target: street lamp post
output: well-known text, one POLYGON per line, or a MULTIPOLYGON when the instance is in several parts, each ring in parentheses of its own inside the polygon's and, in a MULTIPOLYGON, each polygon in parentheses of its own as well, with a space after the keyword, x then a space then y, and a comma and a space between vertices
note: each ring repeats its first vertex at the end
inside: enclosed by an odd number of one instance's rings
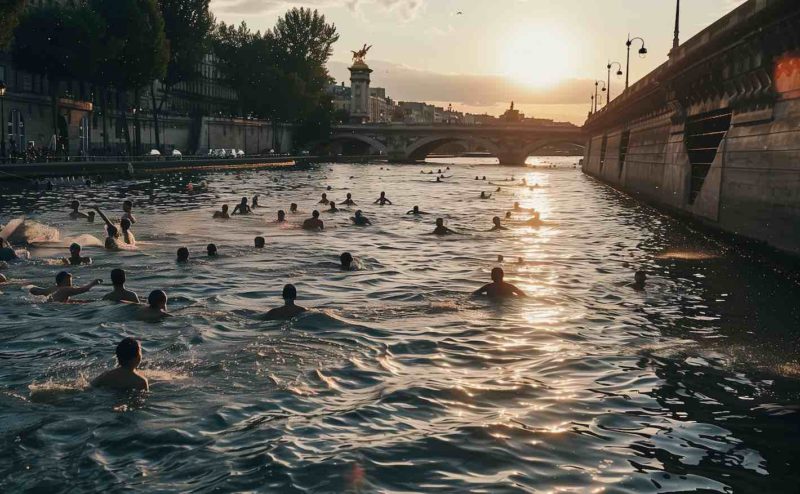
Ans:
POLYGON ((593 115, 595 111, 594 108, 594 95, 590 95, 590 116, 592 113, 593 115))
POLYGON ((610 78, 611 70, 614 64, 618 65, 618 70, 616 74, 618 76, 622 75, 621 67, 621 63, 617 62, 609 62, 607 65, 608 72, 607 79, 607 104, 611 103, 610 102, 610 96, 611 92, 610 87, 610 78))
POLYGON ((645 43, 642 38, 638 37, 631 39, 629 33, 628 40, 626 41, 627 51, 626 73, 625 71, 626 78, 626 82, 625 87, 627 90, 629 86, 629 78, 630 56, 630 51, 632 43, 637 40, 641 41, 642 45, 638 52, 641 57, 644 57, 648 53, 645 47, 645 43))
POLYGON ((5 163, 6 161, 6 148, 5 135, 7 131, 7 125, 5 119, 4 105, 4 101, 6 90, 6 86, 4 81, 0 80, 0 157, 2 157, 2 162, 5 163))
POLYGON ((680 14, 680 0, 677 0, 676 5, 676 9, 675 24, 673 44, 672 51, 676 50, 679 46, 679 30, 680 24, 679 26, 680 14))
POLYGON ((607 90, 604 81, 600 81, 596 80, 595 82, 595 86, 594 107, 594 111, 596 114, 597 110, 597 105, 599 100, 598 93, 598 88, 599 84, 603 84, 602 91, 604 92, 607 90))

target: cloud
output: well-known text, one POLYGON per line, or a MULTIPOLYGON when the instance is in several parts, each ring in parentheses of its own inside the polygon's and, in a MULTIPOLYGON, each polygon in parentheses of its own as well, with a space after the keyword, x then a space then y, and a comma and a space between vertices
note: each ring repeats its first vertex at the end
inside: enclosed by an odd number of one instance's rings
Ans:
MULTIPOLYGON (((589 105, 589 94, 593 89, 593 80, 571 79, 549 88, 535 88, 516 83, 498 75, 450 74, 418 69, 379 60, 370 60, 369 64, 374 71, 372 75, 372 85, 386 88, 389 96, 398 101, 449 101, 476 107, 484 106, 493 107, 501 103, 506 104, 512 100, 519 104, 544 104, 561 105, 582 104, 589 105)), ((349 81, 348 63, 333 61, 328 66, 332 76, 339 81, 349 81)))
POLYGON ((211 5, 212 11, 224 14, 231 14, 250 15, 266 13, 282 12, 292 7, 301 6, 310 8, 345 7, 354 12, 362 11, 361 6, 376 5, 385 10, 399 14, 402 18, 409 19, 415 17, 424 6, 425 0, 297 0, 212 0, 211 5))

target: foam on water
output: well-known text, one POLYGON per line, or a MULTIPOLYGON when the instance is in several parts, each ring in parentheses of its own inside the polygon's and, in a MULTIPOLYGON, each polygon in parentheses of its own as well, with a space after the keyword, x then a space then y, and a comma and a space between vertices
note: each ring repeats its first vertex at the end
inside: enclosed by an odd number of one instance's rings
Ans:
MULTIPOLYGON (((86 187, 64 182, 56 191, 0 189, 0 222, 16 228, 30 223, 34 238, 60 233, 59 242, 31 248, 33 260, 15 262, 2 272, 12 279, 0 299, 0 491, 104 491, 423 492, 795 492, 798 478, 800 424, 797 420, 800 291, 780 270, 682 225, 580 174, 573 159, 545 158, 538 169, 508 169, 474 160, 451 166, 444 183, 432 184, 418 172, 445 168, 450 161, 415 166, 371 165, 326 165, 306 170, 161 175, 86 187), (51 284, 68 240, 81 242, 93 265, 68 268, 78 286, 123 266, 131 289, 143 297, 152 289, 166 289, 173 317, 155 325, 136 320, 136 308, 101 302, 68 305, 48 303, 26 294, 25 286, 51 284), (145 350, 142 371, 152 384, 150 393, 130 395, 88 389, 87 381, 115 364, 114 347, 123 336, 139 337, 145 350), (137 250, 107 253, 102 247, 103 224, 69 219, 64 204, 73 199, 100 206, 114 221, 125 197, 135 202, 137 250), (500 254, 507 279, 531 295, 528 299, 495 303, 468 296, 486 281, 500 254), (324 216, 326 232, 308 233, 298 228, 324 192, 338 204, 349 191, 359 206, 324 216), (309 312, 291 322, 265 321, 262 315, 279 302, 282 285, 293 282, 309 312), (547 225, 533 228, 506 221, 509 231, 485 232, 516 202, 540 212, 547 225), (261 206, 252 217, 211 221, 213 210, 259 193, 261 206), (466 235, 440 239, 430 234, 437 216, 466 235), (338 256, 347 250, 362 261, 359 271, 339 271, 338 256), (635 269, 648 271, 648 290, 638 293, 629 287, 635 269), (306 213, 287 214, 289 225, 275 225, 275 212, 294 202, 306 213), (348 217, 361 208, 374 227, 353 228, 348 217), (175 252, 180 245, 191 249, 192 262, 176 265, 175 252), (205 180, 212 191, 188 194, 186 184, 205 180), (396 206, 372 205, 382 189, 396 206), (415 204, 432 215, 416 218, 404 215, 415 204), (209 241, 220 247, 218 259, 204 256, 209 241), (252 248, 256 234, 267 237, 266 249, 252 248), (536 188, 511 186, 524 178, 536 188), (491 200, 479 200, 481 191, 494 193, 491 200)), ((97 300, 111 287, 104 284, 75 300, 97 300)), ((511 220, 527 220, 531 215, 515 212, 511 220)))

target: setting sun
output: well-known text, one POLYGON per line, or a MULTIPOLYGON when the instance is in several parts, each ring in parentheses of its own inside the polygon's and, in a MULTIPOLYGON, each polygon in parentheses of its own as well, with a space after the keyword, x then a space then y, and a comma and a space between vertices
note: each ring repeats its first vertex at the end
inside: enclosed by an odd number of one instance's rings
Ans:
POLYGON ((570 70, 575 61, 570 59, 570 36, 563 30, 556 26, 538 25, 529 28, 521 29, 511 33, 503 42, 501 69, 507 77, 518 83, 536 87, 546 87, 554 85, 570 76, 570 70))

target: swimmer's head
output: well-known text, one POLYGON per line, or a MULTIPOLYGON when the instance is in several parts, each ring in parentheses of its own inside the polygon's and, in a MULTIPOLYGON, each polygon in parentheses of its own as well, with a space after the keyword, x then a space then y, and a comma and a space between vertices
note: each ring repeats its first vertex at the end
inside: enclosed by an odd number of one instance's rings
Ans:
POLYGON ((643 271, 640 270, 635 272, 634 279, 636 284, 639 285, 644 285, 647 279, 647 274, 643 271))
POLYGON ((294 285, 288 284, 283 287, 282 298, 286 301, 294 301, 297 297, 297 291, 294 285))
POLYGON ((117 237, 119 236, 119 232, 115 225, 108 225, 106 229, 109 237, 117 237))
POLYGON ((69 247, 69 251, 71 255, 75 256, 79 256, 81 251, 81 247, 80 245, 76 243, 72 243, 69 247))
POLYGON ((412 210, 415 212, 419 212, 419 207, 420 206, 416 205, 414 206, 413 206, 412 210))
POLYGON ((511 212, 509 211, 510 212, 506 212, 505 217, 507 219, 511 218, 512 216, 511 212))
POLYGON ((332 191, 332 186, 328 185, 326 190, 330 191, 331 189, 332 191))
POLYGON ((126 273, 123 269, 116 268, 111 271, 110 277, 113 285, 116 286, 121 286, 125 284, 126 280, 126 273))
POLYGON ((74 210, 78 210, 80 206, 80 205, 79 201, 75 200, 74 200, 70 203, 70 207, 74 210))
POLYGON ((93 211, 89 211, 88 214, 88 222, 94 222, 96 213, 93 211))
POLYGON ((322 196, 321 196, 323 200, 327 199, 327 195, 326 193, 322 193, 322 196))
POLYGON ((131 226, 131 221, 127 218, 123 218, 120 222, 120 226, 123 232, 125 232, 129 230, 131 226))
POLYGON ((437 218, 436 221, 436 226, 439 227, 443 226, 444 225, 444 221, 443 218, 437 218))
POLYGON ((502 268, 496 267, 492 269, 491 273, 491 277, 492 281, 497 282, 502 282, 504 277, 504 272, 502 268))
POLYGON ((57 274, 55 279, 56 285, 60 287, 67 286, 72 286, 72 276, 69 272, 63 271, 57 274))
POLYGON ((247 205, 248 201, 248 200, 246 197, 242 197, 240 203, 240 204, 245 205, 247 205))
POLYGON ((148 296, 148 303, 149 307, 154 309, 165 310, 168 300, 167 295, 164 291, 160 290, 153 290, 148 296))
POLYGON ((136 340, 134 338, 126 337, 117 345, 115 353, 120 367, 136 368, 141 363, 142 357, 140 343, 136 340))
POLYGON ((229 207, 227 204, 222 206, 222 211, 223 213, 227 213, 229 209, 229 207))
POLYGON ((296 203, 291 203, 290 207, 290 211, 292 212, 296 212, 298 208, 298 207, 296 203))
POLYGON ((383 190, 380 194, 380 197, 385 197, 385 193, 386 194, 383 190))
POLYGON ((343 252, 340 257, 341 267, 345 269, 349 269, 350 268, 353 261, 353 256, 348 252, 343 252))
POLYGON ((208 256, 212 257, 217 255, 217 246, 213 243, 209 243, 207 246, 207 252, 208 256))
POLYGON ((314 218, 318 218, 320 214, 319 211, 315 210, 312 213, 312 217, 314 218))
POLYGON ((498 255, 497 258, 497 262, 503 262, 504 260, 504 256, 502 255, 498 255))
POLYGON ((334 201, 330 201, 329 206, 330 204, 330 209, 332 209, 332 210, 336 208, 335 202, 334 201))
POLYGON ((477 176, 475 176, 475 180, 479 180, 479 177, 477 176))
POLYGON ((514 202, 514 209, 519 209, 520 205, 519 206, 519 202, 514 202))
POLYGON ((277 211, 278 221, 285 221, 285 215, 286 215, 285 211, 281 210, 277 211))
POLYGON ((256 236, 254 240, 254 244, 256 248, 264 248, 265 246, 265 238, 262 236, 256 236))
POLYGON ((494 225, 496 226, 500 226, 501 222, 501 220, 498 216, 494 216, 492 220, 494 225))
POLYGON ((347 199, 351 199, 352 198, 352 194, 351 193, 347 193, 346 196, 347 199))
POLYGON ((355 213, 355 217, 358 218, 360 218, 362 215, 362 210, 357 210, 355 213))
POLYGON ((128 212, 130 212, 132 208, 132 201, 128 200, 125 200, 123 203, 123 211, 128 212))
POLYGON ((189 257, 189 252, 188 248, 184 247, 182 247, 177 250, 177 261, 180 262, 184 262, 188 261, 189 257))

